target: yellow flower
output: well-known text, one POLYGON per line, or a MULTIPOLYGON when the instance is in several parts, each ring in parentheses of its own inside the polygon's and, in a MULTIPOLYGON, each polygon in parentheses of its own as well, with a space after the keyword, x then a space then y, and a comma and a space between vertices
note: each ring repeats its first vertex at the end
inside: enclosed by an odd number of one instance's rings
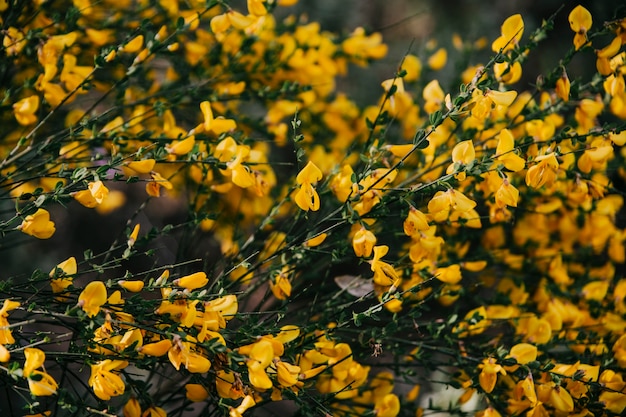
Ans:
POLYGON ((52 290, 55 294, 62 294, 58 297, 56 299, 60 301, 67 301, 67 294, 65 291, 73 282, 73 277, 77 272, 77 265, 75 257, 71 257, 60 263, 50 271, 49 275, 51 279, 50 283, 52 290), (60 275, 63 276, 56 277, 60 275))
MULTIPOLYGON (((226 119, 221 116, 215 118, 212 111, 210 102, 206 101, 200 103, 201 112, 203 113, 204 119, 203 127, 207 132, 211 132, 217 135, 227 132, 232 131, 236 129, 236 122, 232 119, 226 119)), ((220 16, 216 16, 212 21, 218 18, 220 16)), ((230 16, 230 11, 226 16, 230 16)), ((235 13, 239 15, 238 13, 233 11, 232 13, 235 13)))
POLYGON ((36 369, 42 367, 45 361, 45 353, 39 349, 35 348, 26 348, 24 352, 26 360, 23 369, 23 376, 28 379, 29 388, 32 394, 36 396, 49 396, 56 393, 58 385, 52 376, 44 372, 38 370, 36 369))
POLYGON ((499 373, 506 376, 506 372, 502 366, 497 363, 495 358, 485 358, 479 366, 479 369, 482 369, 479 375, 479 382, 482 389, 487 393, 491 393, 495 387, 497 380, 497 374, 499 373))
POLYGON ((144 411, 141 417, 167 417, 167 414, 165 410, 159 407, 153 406, 144 411))
POLYGON ((447 52, 445 48, 440 48, 432 55, 428 59, 427 63, 430 68, 435 71, 441 70, 446 64, 447 60, 447 52))
POLYGON ((124 417, 140 417, 141 413, 141 407, 139 402, 136 398, 132 397, 126 402, 126 403, 123 408, 123 413, 124 417))
POLYGON ((114 396, 122 395, 125 390, 125 384, 117 372, 115 372, 128 366, 128 362, 120 360, 111 360, 107 359, 91 365, 91 375, 88 381, 97 397, 103 400, 108 401, 114 396))
POLYGON ((40 239, 48 239, 55 233, 55 224, 50 219, 50 215, 47 210, 39 208, 34 214, 26 216, 26 217, 20 226, 18 226, 18 230, 21 230, 22 232, 40 239))
POLYGON ((189 383, 185 384, 186 398, 193 402, 199 402, 203 401, 208 398, 209 394, 205 387, 200 384, 189 383))
POLYGON ((246 395, 239 406, 230 408, 229 417, 243 417, 243 414, 250 408, 257 404, 254 399, 251 395, 246 395))
POLYGON ((149 181, 146 185, 146 192, 151 196, 156 197, 160 197, 160 188, 162 187, 168 190, 172 190, 173 186, 170 181, 161 176, 158 172, 151 172, 152 181, 149 181))
POLYGON ((72 195, 79 203, 88 208, 93 208, 97 206, 103 202, 109 193, 108 188, 104 185, 102 181, 97 181, 88 183, 88 190, 82 190, 72 194, 72 195))
POLYGON ((8 316, 8 312, 17 308, 20 306, 20 302, 5 299, 2 306, 0 310, 0 344, 4 345, 7 344, 14 344, 15 342, 11 332, 7 318, 8 316))
POLYGON ((440 267, 436 269, 435 274, 435 278, 447 284, 454 285, 461 281, 462 277, 461 269, 459 264, 454 264, 447 267, 440 267))
POLYGON ((195 137, 196 136, 192 135, 182 140, 173 142, 171 145, 165 146, 168 153, 180 156, 188 154, 193 148, 195 144, 195 137))
POLYGON ((309 247, 314 247, 318 246, 324 242, 327 236, 327 233, 322 233, 318 235, 311 238, 304 242, 304 246, 309 247))
POLYGON ((495 157, 498 161, 503 163, 506 168, 514 172, 522 170, 525 165, 525 160, 519 156, 514 151, 514 139, 511 131, 507 129, 500 130, 498 137, 498 144, 497 144, 495 157))
POLYGON ((554 153, 548 153, 550 154, 540 156, 536 158, 537 163, 528 169, 525 179, 527 185, 534 188, 539 188, 544 185, 551 186, 556 179, 557 172, 559 167, 559 164, 554 153))
POLYGON ((587 31, 592 27, 592 17, 589 11, 581 5, 577 5, 569 14, 568 19, 571 29, 575 32, 574 43, 576 50, 580 49, 587 41, 587 31))
POLYGON ((503 23, 501 27, 501 36, 492 43, 492 49, 495 53, 501 51, 506 52, 513 49, 517 45, 523 34, 524 28, 524 24, 521 14, 516 14, 507 18, 503 23))
POLYGON ((19 124, 26 126, 33 124, 37 122, 37 117, 35 114, 39 108, 40 100, 38 95, 32 95, 17 102, 13 104, 13 108, 15 117, 19 124))
POLYGON ((376 236, 372 232, 362 227, 355 234, 352 240, 353 249, 357 257, 367 257, 371 256, 372 250, 377 241, 376 236))
POLYGON ((317 183, 323 176, 321 171, 313 162, 309 161, 305 167, 299 172, 296 178, 296 182, 301 185, 295 196, 295 202, 302 210, 309 211, 309 210, 316 211, 319 209, 320 205, 319 197, 316 191, 313 187, 313 184, 317 183))
POLYGON ((509 183, 508 179, 506 177, 496 192, 495 197, 496 205, 499 207, 511 206, 512 207, 517 207, 517 203, 519 198, 519 190, 509 183))
POLYGON ((9 361, 11 356, 9 350, 2 344, 0 344, 0 362, 5 363, 9 361))
POLYGON ((538 350, 536 346, 531 344, 525 343, 520 343, 513 346, 510 350, 508 357, 515 358, 518 364, 524 365, 528 363, 536 360, 538 350))
POLYGON ((122 52, 133 53, 138 52, 143 46, 144 40, 144 36, 142 35, 138 35, 138 36, 134 38, 127 43, 120 49, 122 52))
POLYGON ((107 301, 107 292, 104 283, 100 281, 93 281, 86 286, 79 296, 78 304, 90 318, 98 314, 102 305, 107 301))
POLYGON ((267 10, 264 5, 265 1, 266 0, 247 0, 247 5, 248 11, 251 15, 256 16, 264 16, 267 14, 267 10))
POLYGON ((402 70, 406 71, 406 75, 402 78, 407 82, 410 82, 418 80, 421 74, 422 64, 419 58, 415 55, 409 54, 404 57, 401 68, 402 70))
POLYGON ((387 254, 389 247, 385 245, 380 245, 373 248, 374 255, 372 260, 370 262, 370 268, 374 273, 373 280, 375 284, 388 287, 394 285, 398 286, 399 280, 398 275, 393 266, 381 260, 381 258, 387 254))
POLYGON ((136 241, 138 237, 138 234, 140 230, 140 224, 136 224, 131 232, 127 241, 127 244, 129 248, 133 246, 136 241))
POLYGON ((502 82, 506 84, 513 84, 520 80, 522 73, 522 67, 519 62, 515 62, 511 64, 505 62, 494 64, 494 74, 497 80, 502 82))
POLYGON ((140 353, 151 356, 159 357, 165 355, 169 351, 172 346, 172 342, 168 339, 165 339, 158 342, 150 343, 144 345, 137 349, 140 353))
POLYGON ((393 417, 397 416, 400 410, 400 402, 398 397, 394 394, 390 393, 385 395, 381 398, 376 401, 374 411, 374 415, 377 417, 393 417))
POLYGON ((422 231, 428 230, 430 227, 428 223, 428 219, 424 213, 418 210, 413 207, 411 207, 407 216, 403 224, 404 233, 408 236, 413 236, 418 234, 422 231))
POLYGON ((298 377, 301 371, 301 368, 286 362, 280 361, 276 361, 275 365, 277 372, 277 377, 279 384, 285 387, 290 387, 298 383, 298 377))
POLYGON ((121 280, 117 282, 119 283, 118 284, 128 291, 133 292, 139 292, 143 289, 144 285, 144 282, 140 280, 127 281, 125 280, 121 280))
POLYGON ((208 283, 208 279, 205 272, 197 272, 177 279, 172 282, 176 285, 182 287, 190 291, 200 288, 204 286, 208 283))
POLYGON ((124 166, 134 172, 132 174, 149 174, 153 169, 155 165, 156 161, 153 159, 144 159, 146 160, 135 161, 129 162, 124 166))
POLYGON ((243 391, 243 384, 235 384, 235 374, 229 372, 225 370, 218 370, 215 378, 217 393, 222 398, 238 399, 244 396, 243 391))
POLYGON ((556 82, 556 88, 555 88, 557 96, 565 102, 569 101, 570 89, 570 82, 566 72, 564 70, 563 73, 556 82))
POLYGON ((290 297, 292 288, 289 280, 287 274, 282 270, 276 277, 273 281, 269 281, 270 289, 275 297, 280 300, 284 300, 290 297))

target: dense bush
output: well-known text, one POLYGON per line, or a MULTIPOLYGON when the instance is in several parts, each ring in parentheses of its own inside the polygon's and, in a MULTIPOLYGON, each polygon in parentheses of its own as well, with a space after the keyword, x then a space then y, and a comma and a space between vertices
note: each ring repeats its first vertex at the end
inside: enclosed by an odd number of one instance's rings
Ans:
POLYGON ((379 103, 362 107, 336 88, 337 77, 346 77, 352 65, 366 66, 388 54, 380 35, 358 28, 348 34, 328 33, 302 16, 274 17, 275 10, 285 15, 297 0, 248 0, 245 6, 216 1, 83 0, 53 1, 0 0, 2 39, 0 66, 0 175, 2 255, 5 266, 0 283, 0 383, 4 392, 0 409, 7 415, 135 416, 242 415, 430 415, 434 411, 482 416, 619 416, 626 407, 626 291, 623 210, 626 147, 626 17, 620 8, 611 21, 597 22, 583 6, 560 10, 530 33, 520 13, 505 19, 498 39, 473 41, 455 37, 451 50, 433 48, 429 56, 399 56, 397 72, 381 83, 379 103), (540 51, 555 22, 569 20, 571 49, 531 86, 520 83, 525 62, 540 51), (484 47, 492 52, 489 62, 475 62, 458 74, 457 88, 446 91, 437 76, 457 54, 472 58, 484 47), (570 64, 576 56, 591 64, 590 76, 569 79, 570 64))

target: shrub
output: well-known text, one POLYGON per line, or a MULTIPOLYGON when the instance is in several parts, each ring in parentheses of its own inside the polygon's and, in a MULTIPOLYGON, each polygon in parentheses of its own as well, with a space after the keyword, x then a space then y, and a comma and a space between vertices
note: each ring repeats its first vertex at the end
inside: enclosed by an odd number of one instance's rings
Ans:
MULTIPOLYGON (((248 0, 246 7, 232 7, 223 1, 19 1, 0 1, 3 28, 0 180, 5 277, 0 282, 0 380, 7 397, 2 410, 15 415, 102 415, 106 416, 249 415, 264 407, 295 415, 420 415, 435 411, 484 415, 619 415, 626 408, 625 231, 622 224, 626 131, 626 18, 618 7, 613 21, 597 22, 583 6, 556 13, 529 34, 519 13, 506 19, 485 63, 471 62, 455 89, 445 90, 436 77, 450 58, 444 48, 428 56, 404 55, 394 75, 382 82, 380 101, 364 108, 336 89, 335 81, 354 65, 366 66, 388 53, 380 35, 358 28, 346 36, 323 31, 319 24, 294 15, 278 20, 272 12, 294 5, 294 0, 248 0), (555 20, 567 18, 571 29, 571 49, 533 85, 521 85, 524 64, 550 35, 555 20), (589 77, 567 77, 573 57, 596 63, 589 77), (437 382, 454 388, 452 401, 436 401, 437 382)), ((456 39, 454 44, 470 56, 483 46, 456 39)))

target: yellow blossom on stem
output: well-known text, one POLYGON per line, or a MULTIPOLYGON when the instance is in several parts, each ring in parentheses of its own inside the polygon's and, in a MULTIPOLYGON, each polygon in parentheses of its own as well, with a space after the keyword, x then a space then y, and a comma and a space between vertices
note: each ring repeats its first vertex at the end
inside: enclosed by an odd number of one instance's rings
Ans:
POLYGON ((48 396, 53 395, 57 392, 58 385, 52 376, 45 372, 37 370, 38 368, 42 367, 45 361, 45 353, 39 349, 35 348, 25 348, 24 353, 26 359, 23 369, 23 376, 28 379, 29 388, 32 394, 36 396, 48 396))
POLYGON ((185 384, 186 398, 193 402, 199 402, 203 401, 209 397, 209 393, 204 386, 200 384, 189 383, 185 384))
POLYGON ((55 232, 55 224, 50 219, 50 215, 47 210, 39 208, 34 214, 26 216, 22 223, 17 229, 20 230, 24 233, 40 239, 49 239, 55 232))
POLYGON ((72 194, 72 195, 79 203, 88 208, 93 208, 97 206, 103 202, 107 197, 109 193, 109 189, 105 186, 103 182, 98 180, 94 182, 89 182, 87 190, 82 190, 72 194))
POLYGON ((206 273, 201 271, 201 272, 194 273, 177 279, 173 281, 174 285, 182 287, 190 291, 200 288, 208 284, 208 279, 206 273))
POLYGON ((439 267, 435 272, 435 278, 447 284, 454 285, 461 281, 462 277, 462 272, 459 264, 454 264, 447 267, 439 267))
POLYGON ((390 393, 385 395, 381 398, 376 401, 374 409, 374 413, 376 417, 393 417, 397 416, 400 411, 400 402, 398 396, 392 393, 390 393))
POLYGON ((550 154, 540 156, 536 158, 537 163, 528 169, 525 179, 527 185, 534 188, 539 188, 544 185, 551 186, 556 179, 559 164, 554 153, 548 153, 550 154))
POLYGON ((270 279, 269 283, 270 289, 275 297, 280 300, 285 300, 291 296, 292 287, 286 272, 284 268, 276 277, 272 282, 270 279))
POLYGON ((503 182, 496 192, 495 197, 496 205, 499 207, 511 206, 512 207, 517 207, 519 196, 519 191, 517 188, 510 184, 507 178, 504 178, 503 182))
POLYGON ((498 144, 497 144, 495 157, 499 162, 503 163, 506 168, 514 172, 522 170, 525 165, 525 160, 514 152, 514 138, 512 132, 506 128, 500 131, 498 138, 498 144))
POLYGON ((161 187, 169 190, 173 190, 173 185, 168 180, 163 177, 157 172, 151 172, 152 181, 148 181, 146 185, 146 192, 151 196, 156 197, 160 197, 160 191, 161 187))
POLYGON ((137 351, 143 354, 150 356, 160 357, 168 353, 168 352, 172 346, 172 342, 168 339, 165 339, 160 341, 151 343, 145 344, 137 349, 137 351))
POLYGON ((131 170, 135 174, 149 174, 153 169, 156 163, 155 159, 146 159, 138 161, 133 161, 126 164, 125 167, 131 170))
POLYGON ((352 244, 354 252, 357 257, 369 257, 377 241, 376 236, 372 232, 362 227, 353 235, 352 244))
POLYGON ((293 386, 298 383, 298 378, 301 371, 301 368, 290 363, 278 360, 280 361, 276 361, 275 365, 277 372, 277 379, 280 385, 284 387, 289 387, 293 386))
POLYGON ((497 380, 497 374, 506 375, 506 372, 502 366, 498 364, 495 358, 490 357, 490 358, 483 359, 482 363, 479 365, 479 369, 481 369, 481 373, 479 375, 479 382, 482 389, 487 393, 491 393, 495 387, 497 380))
POLYGON ((319 196, 313 186, 315 184, 323 177, 322 173, 319 169, 313 162, 309 161, 305 167, 299 172, 296 178, 296 182, 300 185, 300 187, 295 196, 295 202, 302 210, 307 211, 311 210, 315 211, 319 210, 320 204, 319 196))
POLYGON ((525 343, 520 343, 515 345, 511 348, 507 357, 511 357, 516 359, 517 363, 523 365, 536 360, 538 350, 536 346, 531 344, 525 343))
POLYGON ((7 318, 8 316, 8 312, 13 310, 19 307, 20 303, 16 301, 5 299, 2 306, 0 310, 0 344, 4 345, 7 344, 14 344, 15 342, 11 332, 7 318))
POLYGON ((570 88, 570 82, 566 72, 564 70, 563 73, 556 82, 556 87, 555 89, 557 96, 565 102, 569 102, 570 88))
POLYGON ((107 291, 104 283, 100 281, 91 281, 84 289, 79 296, 78 301, 78 306, 82 308, 89 317, 93 317, 99 313, 101 307, 107 300, 107 291))
POLYGON ((430 227, 428 223, 428 219, 426 215, 421 211, 411 207, 407 216, 403 223, 404 233, 408 236, 414 236, 420 233, 420 232, 428 230, 430 227))
POLYGON ((323 243, 328 235, 326 234, 328 233, 322 233, 309 239, 304 242, 304 246, 309 247, 314 247, 318 246, 323 243))
POLYGON ((581 5, 577 5, 569 14, 568 19, 571 30, 575 32, 574 43, 576 50, 580 49, 587 41, 587 31, 592 27, 592 17, 589 11, 581 5))
MULTIPOLYGON (((57 294, 63 293, 73 282, 73 277, 71 277, 77 273, 77 265, 75 257, 71 257, 60 263, 50 271, 49 275, 51 279, 50 284, 54 293, 57 294), (64 275, 59 278, 56 278, 60 275, 64 275)), ((61 299, 65 300, 64 296, 57 299, 61 299)), ((67 295, 66 293, 61 295, 67 295)))
POLYGON ((13 108, 15 117, 19 124, 26 126, 33 124, 37 122, 37 118, 36 113, 39 108, 40 100, 38 95, 32 95, 17 102, 13 104, 13 108))
POLYGON ((399 281, 398 275, 393 266, 381 260, 381 258, 387 254, 389 247, 385 245, 375 246, 373 249, 374 254, 373 259, 369 261, 371 270, 374 272, 373 280, 376 285, 385 286, 397 285, 399 281))
POLYGON ((524 24, 521 14, 516 14, 507 18, 503 23, 501 27, 501 36, 492 43, 492 49, 495 53, 501 51, 506 52, 516 47, 523 34, 524 28, 524 24))

